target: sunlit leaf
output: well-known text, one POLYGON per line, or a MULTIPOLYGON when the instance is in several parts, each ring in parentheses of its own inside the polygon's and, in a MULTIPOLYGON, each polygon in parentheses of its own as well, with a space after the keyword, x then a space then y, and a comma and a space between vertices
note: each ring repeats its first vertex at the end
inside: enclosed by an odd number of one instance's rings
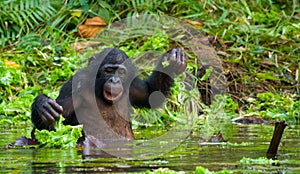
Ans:
POLYGON ((73 16, 77 17, 81 17, 82 13, 81 11, 74 11, 70 14, 73 16))

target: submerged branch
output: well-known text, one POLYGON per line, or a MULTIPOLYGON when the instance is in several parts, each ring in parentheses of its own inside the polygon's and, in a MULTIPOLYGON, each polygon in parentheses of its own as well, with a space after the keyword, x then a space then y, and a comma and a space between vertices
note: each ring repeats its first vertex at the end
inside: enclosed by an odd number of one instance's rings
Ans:
POLYGON ((267 157, 268 159, 273 158, 271 159, 275 158, 281 138, 285 128, 288 125, 284 122, 286 121, 278 121, 275 123, 275 127, 273 135, 269 148, 267 152, 267 157))

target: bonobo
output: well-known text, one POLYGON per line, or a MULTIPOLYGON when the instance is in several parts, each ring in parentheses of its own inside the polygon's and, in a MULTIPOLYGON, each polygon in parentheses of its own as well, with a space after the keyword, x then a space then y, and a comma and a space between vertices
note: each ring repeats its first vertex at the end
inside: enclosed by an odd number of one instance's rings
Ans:
MULTIPOLYGON (((54 124, 59 118, 61 113, 65 119, 64 124, 71 125, 83 124, 83 128, 88 124, 99 118, 103 119, 105 123, 112 131, 125 138, 130 139, 134 138, 131 127, 130 116, 130 106, 139 107, 152 108, 157 107, 163 103, 165 97, 168 93, 173 83, 173 78, 184 71, 187 65, 185 54, 181 49, 177 48, 172 49, 165 53, 160 57, 156 66, 153 72, 147 79, 143 80, 137 77, 137 70, 134 64, 123 51, 116 48, 108 48, 90 58, 88 66, 80 70, 71 77, 62 87, 56 101, 43 94, 36 97, 32 105, 32 115, 31 119, 35 127, 40 130, 45 129, 52 130, 54 124), (87 117, 92 118, 86 120, 87 117)), ((104 134, 104 124, 99 126, 98 132, 104 134)))

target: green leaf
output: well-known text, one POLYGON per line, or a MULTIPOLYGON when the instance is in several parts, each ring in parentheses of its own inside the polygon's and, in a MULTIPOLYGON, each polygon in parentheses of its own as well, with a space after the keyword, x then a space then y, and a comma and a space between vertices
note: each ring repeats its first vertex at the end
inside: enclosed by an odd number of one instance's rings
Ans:
POLYGON ((41 147, 60 148, 66 149, 67 148, 72 148, 76 147, 77 140, 82 136, 82 125, 73 126, 67 125, 63 125, 63 123, 62 123, 64 119, 62 116, 59 121, 56 122, 55 127, 55 131, 41 130, 36 130, 35 132, 35 136, 40 143, 41 147))
POLYGON ((211 72, 212 74, 213 69, 214 68, 210 67, 205 70, 205 74, 201 77, 200 81, 204 81, 208 80, 208 77, 209 79, 211 72))
POLYGON ((272 72, 268 73, 257 73, 256 76, 261 79, 271 80, 278 81, 281 79, 279 78, 275 76, 274 76, 272 72))
POLYGON ((82 13, 81 11, 74 11, 76 12, 72 12, 71 15, 77 17, 81 17, 82 13))

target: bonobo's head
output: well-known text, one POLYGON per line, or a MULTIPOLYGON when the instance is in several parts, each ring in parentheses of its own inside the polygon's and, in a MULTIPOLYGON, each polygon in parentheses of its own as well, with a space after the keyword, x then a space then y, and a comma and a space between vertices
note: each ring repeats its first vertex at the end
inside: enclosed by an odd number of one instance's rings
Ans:
POLYGON ((116 102, 120 100, 124 94, 128 92, 129 88, 129 84, 130 84, 135 75, 135 67, 133 63, 124 52, 116 48, 112 48, 108 49, 105 49, 100 53, 96 55, 90 60, 89 67, 95 69, 93 68, 98 68, 97 74, 96 78, 95 91, 97 97, 103 99, 105 102, 110 103, 116 102))

